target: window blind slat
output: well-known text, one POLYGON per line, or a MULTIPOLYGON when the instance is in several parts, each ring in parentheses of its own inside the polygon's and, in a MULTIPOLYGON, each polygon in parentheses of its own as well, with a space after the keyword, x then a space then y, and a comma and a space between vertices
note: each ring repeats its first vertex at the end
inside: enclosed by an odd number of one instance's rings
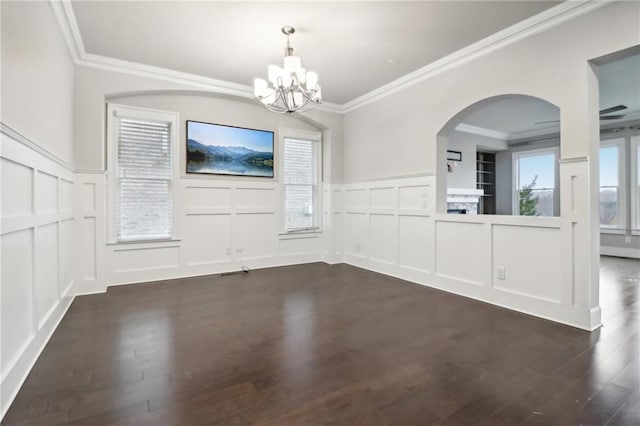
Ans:
POLYGON ((173 208, 171 194, 171 127, 169 123, 126 118, 119 118, 117 137, 117 178, 116 201, 116 231, 118 240, 133 240, 170 238, 172 229, 172 212, 173 208))
POLYGON ((286 229, 290 230, 312 228, 316 227, 314 209, 314 205, 316 186, 314 150, 314 142, 306 140, 284 139, 284 168, 283 179, 285 187, 285 211, 286 229))

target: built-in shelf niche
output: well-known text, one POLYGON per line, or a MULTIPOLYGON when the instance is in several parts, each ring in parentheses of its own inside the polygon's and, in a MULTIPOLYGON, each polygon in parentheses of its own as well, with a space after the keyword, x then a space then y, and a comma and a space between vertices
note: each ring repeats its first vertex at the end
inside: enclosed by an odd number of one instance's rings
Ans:
POLYGON ((485 152, 477 152, 476 165, 476 185, 477 189, 481 189, 485 192, 480 198, 478 209, 479 214, 496 214, 495 187, 495 153, 485 152))

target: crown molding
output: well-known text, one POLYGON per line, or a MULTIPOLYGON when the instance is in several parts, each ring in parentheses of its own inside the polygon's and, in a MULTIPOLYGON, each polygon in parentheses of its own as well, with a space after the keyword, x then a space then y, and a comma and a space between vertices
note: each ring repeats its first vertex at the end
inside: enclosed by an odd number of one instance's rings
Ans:
POLYGON ((505 47, 508 45, 536 34, 593 11, 618 0, 566 0, 560 4, 504 29, 421 68, 369 92, 342 105, 343 113, 347 113, 372 103, 390 95, 408 88, 420 82, 453 68, 505 47))
MULTIPOLYGON (((87 53, 84 45, 70 0, 48 0, 64 36, 67 46, 76 65, 121 73, 170 82, 211 92, 254 100, 253 88, 249 86, 178 71, 114 58, 105 56, 87 53)), ((316 110, 338 113, 342 113, 341 105, 325 102, 315 107, 316 110)))
MULTIPOLYGON (((433 76, 485 55, 520 40, 541 32, 619 0, 566 0, 560 4, 522 21, 440 59, 432 63, 341 105, 332 103, 324 103, 315 107, 316 110, 342 114, 350 112, 412 86, 433 76)), ((60 26, 71 55, 76 65, 89 67, 166 81, 217 93, 253 99, 253 89, 249 86, 163 68, 87 53, 84 46, 70 0, 49 0, 50 5, 60 26)))
POLYGON ((516 132, 510 134, 508 138, 510 142, 514 142, 532 139, 543 136, 555 135, 560 133, 560 124, 555 125, 542 128, 516 132))
POLYGON ((454 130, 475 135, 493 138, 505 141, 508 140, 510 135, 508 133, 495 130, 467 124, 461 123, 456 126, 454 130))
POLYGON ((85 51, 84 47, 70 2, 70 0, 49 0, 49 4, 62 32, 65 41, 70 54, 74 62, 77 63, 81 56, 85 51))

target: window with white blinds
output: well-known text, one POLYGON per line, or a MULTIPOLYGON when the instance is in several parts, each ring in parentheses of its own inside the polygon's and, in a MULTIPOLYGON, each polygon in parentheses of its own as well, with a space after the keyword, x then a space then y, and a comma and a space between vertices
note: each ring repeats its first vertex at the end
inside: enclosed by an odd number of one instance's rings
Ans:
POLYGON ((172 123, 141 118, 116 117, 116 143, 115 222, 116 240, 121 241, 167 239, 171 237, 173 220, 172 215, 173 208, 172 195, 172 172, 171 141, 172 123))
POLYGON ((319 141, 287 138, 285 136, 283 154, 284 160, 283 171, 285 215, 285 231, 319 230, 318 183, 319 179, 318 150, 319 141))

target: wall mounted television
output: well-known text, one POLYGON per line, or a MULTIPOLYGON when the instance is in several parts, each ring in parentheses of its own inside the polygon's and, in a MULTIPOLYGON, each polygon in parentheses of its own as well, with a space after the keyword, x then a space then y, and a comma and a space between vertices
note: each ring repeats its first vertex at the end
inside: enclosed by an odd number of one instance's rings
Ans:
POLYGON ((186 147, 186 173, 205 174, 261 177, 274 178, 274 133, 270 131, 245 128, 187 120, 186 125, 187 140, 186 147))

